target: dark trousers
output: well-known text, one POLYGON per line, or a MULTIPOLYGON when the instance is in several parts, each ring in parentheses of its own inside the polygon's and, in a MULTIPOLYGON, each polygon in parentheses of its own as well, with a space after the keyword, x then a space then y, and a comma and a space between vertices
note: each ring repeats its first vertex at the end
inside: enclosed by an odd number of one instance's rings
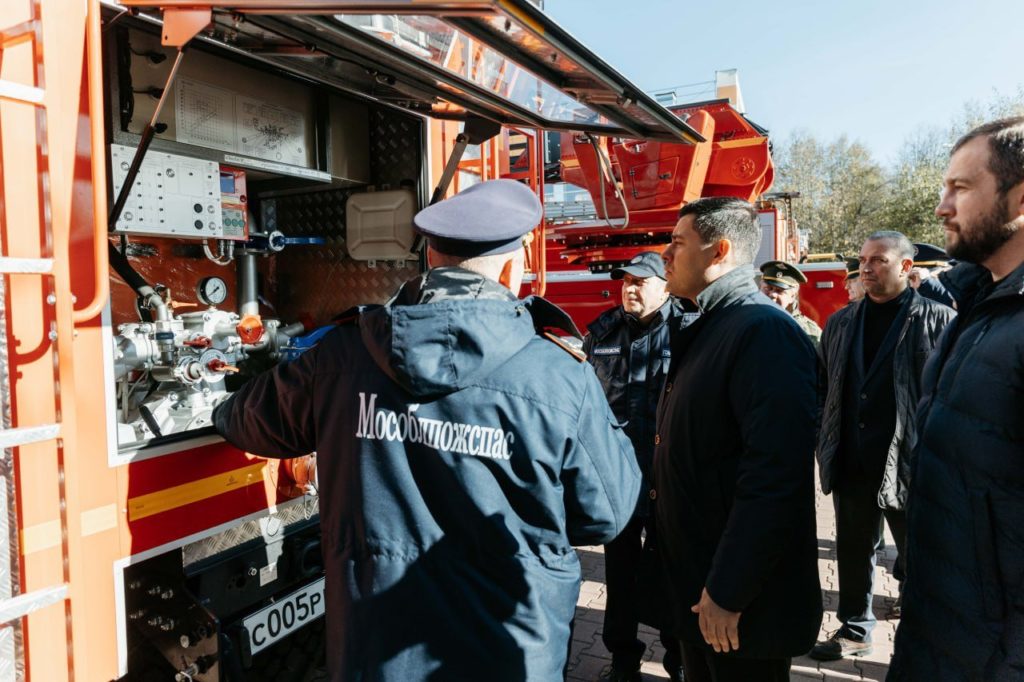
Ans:
POLYGON ((681 651, 686 682, 789 682, 790 676, 791 658, 767 659, 745 659, 716 653, 709 648, 681 642, 681 651))
MULTIPOLYGON (((604 617, 602 640, 606 648, 612 655, 612 666, 619 670, 632 671, 639 668, 646 646, 637 636, 640 616, 638 607, 642 599, 640 591, 648 586, 641 586, 638 580, 642 554, 642 535, 648 519, 634 517, 620 534, 610 543, 605 546, 606 607, 604 617)), ((663 631, 660 638, 666 649, 664 667, 671 673, 679 668, 678 649, 674 640, 663 631)))
POLYGON ((888 524, 894 538, 898 555, 892 575, 902 584, 904 577, 902 562, 905 550, 906 522, 905 512, 879 509, 877 498, 881 483, 862 475, 846 475, 833 492, 837 531, 836 543, 839 591, 838 619, 842 622, 841 635, 856 641, 869 642, 876 620, 872 608, 876 550, 882 535, 882 518, 888 524))

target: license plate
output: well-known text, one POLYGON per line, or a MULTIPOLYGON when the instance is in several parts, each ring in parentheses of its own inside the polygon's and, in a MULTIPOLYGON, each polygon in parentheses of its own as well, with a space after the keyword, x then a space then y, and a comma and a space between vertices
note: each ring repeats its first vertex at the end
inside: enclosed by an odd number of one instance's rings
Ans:
POLYGON ((324 577, 307 585, 243 619, 243 625, 249 635, 250 653, 255 654, 311 622, 323 616, 325 607, 324 598, 324 577))

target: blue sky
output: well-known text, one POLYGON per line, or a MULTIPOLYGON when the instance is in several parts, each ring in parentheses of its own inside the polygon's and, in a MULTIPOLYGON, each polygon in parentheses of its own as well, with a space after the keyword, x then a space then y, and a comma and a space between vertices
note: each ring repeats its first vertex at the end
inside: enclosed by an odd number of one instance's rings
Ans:
POLYGON ((844 134, 867 145, 880 162, 892 161, 906 138, 922 127, 945 127, 968 101, 987 102, 997 94, 1012 95, 1024 84, 1024 66, 1015 29, 1024 8, 1022 0, 772 0, 691 1, 647 0, 545 0, 545 11, 573 35, 646 91, 712 79, 715 70, 738 68, 748 116, 783 139, 797 129, 805 129, 826 140, 844 134))

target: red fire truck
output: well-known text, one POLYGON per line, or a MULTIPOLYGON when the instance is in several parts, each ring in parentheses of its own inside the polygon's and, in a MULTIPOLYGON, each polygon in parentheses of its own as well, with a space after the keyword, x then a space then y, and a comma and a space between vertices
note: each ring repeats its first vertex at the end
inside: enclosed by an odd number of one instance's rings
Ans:
POLYGON ((530 253, 534 276, 531 287, 590 315, 616 298, 604 282, 574 303, 574 282, 597 278, 636 249, 663 243, 680 203, 707 194, 737 194, 754 200, 771 185, 772 167, 765 133, 724 100, 666 110, 525 0, 120 0, 6 0, 0 4, 0 326, 0 474, 0 679, 71 680, 145 679, 210 680, 302 679, 317 662, 323 585, 314 455, 282 462, 264 460, 226 445, 210 428, 210 411, 245 379, 310 347, 335 314, 354 304, 380 301, 425 266, 410 216, 473 177, 517 176, 543 191, 542 129, 562 134, 561 174, 587 187, 602 211, 594 222, 539 226, 530 253))

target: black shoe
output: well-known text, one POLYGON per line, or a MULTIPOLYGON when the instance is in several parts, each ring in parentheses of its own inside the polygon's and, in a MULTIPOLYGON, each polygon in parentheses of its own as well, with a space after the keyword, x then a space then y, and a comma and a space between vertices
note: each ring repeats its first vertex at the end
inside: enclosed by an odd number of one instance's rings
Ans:
POLYGON ((888 617, 891 619, 901 619, 902 601, 902 595, 900 595, 890 607, 888 613, 888 617))
POLYGON ((684 672, 681 666, 674 670, 668 671, 670 682, 684 682, 684 672))
POLYGON ((869 642, 861 642, 843 637, 837 632, 827 640, 817 643, 808 654, 810 658, 821 661, 828 661, 839 660, 848 656, 864 656, 873 652, 873 645, 869 642))
POLYGON ((598 679, 603 682, 642 682, 642 677, 639 669, 631 670, 627 671, 613 666, 603 675, 598 679))

